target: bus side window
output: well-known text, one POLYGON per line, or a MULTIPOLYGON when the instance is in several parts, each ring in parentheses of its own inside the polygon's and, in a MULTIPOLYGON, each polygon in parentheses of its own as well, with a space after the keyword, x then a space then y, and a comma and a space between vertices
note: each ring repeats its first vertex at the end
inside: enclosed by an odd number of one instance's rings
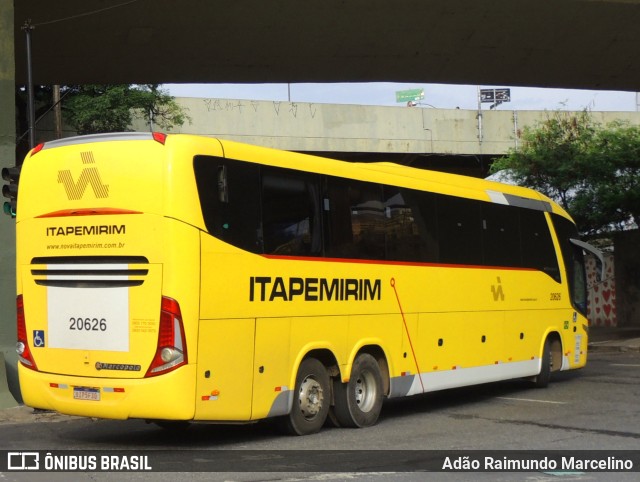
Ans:
POLYGON ((352 181, 349 187, 349 197, 351 216, 351 224, 354 244, 356 248, 355 258, 381 260, 385 259, 385 211, 382 201, 382 186, 378 184, 352 181))
POLYGON ((292 256, 320 256, 322 252, 321 201, 319 185, 319 176, 303 172, 266 167, 262 167, 262 228, 265 253, 292 256))
MULTIPOLYGON (((425 219, 416 200, 419 196, 430 197, 430 193, 421 192, 413 193, 409 190, 393 186, 384 186, 383 191, 385 214, 385 235, 386 259, 397 261, 434 261, 433 256, 428 253, 433 250, 429 248, 429 241, 434 235, 431 228, 425 223, 425 219)), ((433 214, 428 212, 427 216, 433 214)))
POLYGON ((586 272, 584 266, 584 257, 582 248, 573 244, 571 239, 578 239, 578 233, 575 225, 560 215, 552 214, 551 217, 561 249, 564 262, 564 269, 572 303, 577 310, 586 315, 587 303, 587 295, 586 272))
POLYGON ((478 201, 440 194, 437 198, 437 210, 440 258, 440 263, 482 265, 482 250, 480 205, 478 201))
POLYGON ((421 242, 418 256, 415 260, 423 262, 439 262, 439 248, 437 224, 436 199, 437 195, 433 193, 408 189, 401 189, 404 198, 411 207, 412 213, 420 236, 421 242))
POLYGON ((520 213, 521 240, 523 263, 524 267, 537 269, 543 271, 557 281, 561 281, 559 266, 548 224, 544 212, 527 209, 519 209, 520 213))
POLYGON ((195 156, 194 161, 194 169, 199 197, 203 216, 207 230, 210 234, 237 247, 256 253, 262 253, 262 247, 259 231, 260 224, 259 169, 257 165, 240 161, 210 156, 195 156))
POLYGON ((385 211, 382 199, 382 186, 375 183, 370 183, 347 179, 328 177, 327 181, 326 192, 330 207, 327 217, 327 225, 328 237, 326 251, 327 257, 381 260, 385 259, 385 211))
POLYGON ((344 258, 351 258, 355 257, 353 242, 353 233, 351 225, 351 213, 349 199, 349 189, 347 180, 333 177, 326 177, 325 196, 326 196, 325 231, 325 252, 327 257, 344 258))
POLYGON ((505 205, 489 203, 482 203, 482 230, 483 264, 491 266, 518 267, 522 266, 520 240, 519 209, 505 205))
POLYGON ((584 260, 584 252, 578 247, 573 245, 573 257, 572 261, 573 265, 573 283, 571 296, 577 308, 583 313, 587 313, 587 295, 586 272, 584 260))

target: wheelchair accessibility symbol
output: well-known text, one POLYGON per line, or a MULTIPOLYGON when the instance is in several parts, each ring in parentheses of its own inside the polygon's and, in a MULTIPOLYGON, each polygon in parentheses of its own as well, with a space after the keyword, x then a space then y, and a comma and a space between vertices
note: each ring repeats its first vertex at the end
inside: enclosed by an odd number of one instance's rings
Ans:
POLYGON ((44 330, 34 330, 33 333, 33 346, 36 347, 44 347, 45 345, 45 339, 44 330))

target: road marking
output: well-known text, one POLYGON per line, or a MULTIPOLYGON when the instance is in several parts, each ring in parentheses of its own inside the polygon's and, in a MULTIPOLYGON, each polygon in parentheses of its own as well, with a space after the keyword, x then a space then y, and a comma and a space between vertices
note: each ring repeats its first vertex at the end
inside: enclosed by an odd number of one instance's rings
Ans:
POLYGON ((547 400, 525 399, 525 398, 503 397, 497 397, 497 398, 505 400, 519 401, 528 402, 544 403, 553 404, 567 404, 568 402, 553 401, 547 400))
POLYGON ((627 367, 640 367, 640 364, 610 364, 610 366, 627 367))

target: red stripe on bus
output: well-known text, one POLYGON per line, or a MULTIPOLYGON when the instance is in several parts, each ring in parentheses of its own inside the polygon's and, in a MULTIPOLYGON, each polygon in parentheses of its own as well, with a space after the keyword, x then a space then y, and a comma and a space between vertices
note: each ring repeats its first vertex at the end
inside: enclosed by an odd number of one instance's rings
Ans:
POLYGON ((520 271, 540 271, 533 268, 485 265, 477 265, 455 264, 437 263, 404 261, 375 260, 369 259, 345 258, 318 257, 292 256, 282 255, 262 254, 261 256, 267 259, 276 260, 305 261, 328 262, 344 263, 363 264, 389 265, 398 266, 415 266, 441 268, 456 268, 479 269, 494 269, 520 271))
POLYGON ((85 208, 83 209, 67 209, 36 216, 36 218, 65 217, 74 216, 101 215, 109 215, 132 214, 143 214, 140 212, 131 210, 115 208, 85 208))

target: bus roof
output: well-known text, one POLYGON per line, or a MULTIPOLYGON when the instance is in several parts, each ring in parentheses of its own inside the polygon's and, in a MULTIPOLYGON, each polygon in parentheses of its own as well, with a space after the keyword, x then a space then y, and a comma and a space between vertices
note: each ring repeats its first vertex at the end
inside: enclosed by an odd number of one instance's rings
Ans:
POLYGON ((447 194, 497 203, 517 206, 556 213, 570 219, 570 215, 554 201, 533 189, 462 175, 416 168, 388 162, 377 162, 371 163, 343 161, 263 147, 251 146, 251 157, 248 156, 247 145, 229 140, 218 139, 222 146, 227 158, 242 160, 263 164, 355 179, 359 180, 383 183, 421 190, 429 190, 443 194, 447 194), (287 154, 274 157, 274 153, 285 153, 287 154))
MULTIPOLYGON (((215 150, 222 149, 226 158, 341 177, 396 185, 413 189, 426 190, 490 202, 512 205, 557 213, 571 220, 568 213, 551 199, 532 189, 462 175, 416 168, 388 162, 378 162, 370 163, 342 161, 305 154, 246 144, 214 137, 183 134, 166 134, 147 132, 121 132, 78 136, 49 141, 34 148, 32 156, 37 150, 99 142, 109 142, 155 140, 162 144, 183 146, 188 152, 190 142, 197 138, 200 149, 209 141, 215 144, 215 150)), ((207 155, 207 152, 194 152, 193 155, 207 155)))

